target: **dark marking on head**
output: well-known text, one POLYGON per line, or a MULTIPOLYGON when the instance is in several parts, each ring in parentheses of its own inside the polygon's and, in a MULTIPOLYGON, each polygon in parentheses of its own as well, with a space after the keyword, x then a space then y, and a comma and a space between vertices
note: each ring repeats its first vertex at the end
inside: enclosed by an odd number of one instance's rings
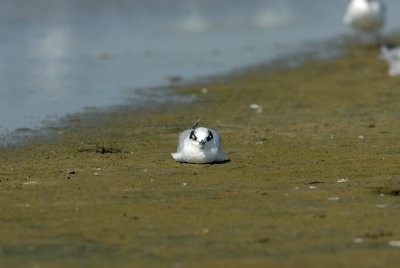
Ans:
POLYGON ((209 129, 208 133, 209 131, 209 135, 207 137, 207 141, 209 141, 213 139, 213 135, 211 131, 209 129))
POLYGON ((196 131, 192 130, 189 137, 190 139, 196 141, 197 139, 197 138, 194 132, 196 131))

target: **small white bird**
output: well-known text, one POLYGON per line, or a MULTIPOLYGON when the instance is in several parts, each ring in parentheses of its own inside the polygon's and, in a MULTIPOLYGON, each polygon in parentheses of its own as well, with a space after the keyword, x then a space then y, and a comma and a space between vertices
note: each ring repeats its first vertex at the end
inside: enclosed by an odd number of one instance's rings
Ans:
POLYGON ((219 162, 223 162, 228 160, 223 152, 220 144, 220 140, 219 136, 216 131, 208 128, 201 127, 197 127, 199 122, 201 118, 190 128, 180 133, 179 138, 177 152, 172 154, 172 156, 177 162, 198 163, 196 164, 219 162))
POLYGON ((384 46, 382 47, 381 48, 381 59, 385 60, 388 65, 389 69, 388 70, 388 74, 391 76, 399 76, 400 74, 400 47, 397 47, 390 49, 384 46))
POLYGON ((385 18, 385 9, 384 5, 381 1, 377 0, 352 0, 349 4, 343 19, 344 23, 348 25, 358 32, 369 33, 378 33, 384 24, 385 18))

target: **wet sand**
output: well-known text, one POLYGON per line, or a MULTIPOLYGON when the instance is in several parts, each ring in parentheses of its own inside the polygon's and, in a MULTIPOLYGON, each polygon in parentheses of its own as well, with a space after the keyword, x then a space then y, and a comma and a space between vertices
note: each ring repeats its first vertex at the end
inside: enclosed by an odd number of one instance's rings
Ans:
POLYGON ((397 267, 400 250, 393 241, 400 241, 400 141, 399 111, 400 79, 387 76, 385 63, 377 58, 377 51, 364 48, 350 48, 342 57, 327 61, 312 61, 295 68, 272 70, 257 69, 232 76, 222 81, 179 87, 178 92, 185 95, 197 94, 200 98, 192 104, 161 105, 147 110, 137 110, 127 107, 94 116, 70 116, 69 127, 56 129, 60 134, 50 138, 35 138, 29 145, 0 149, 0 267, 110 266, 121 267, 261 267, 397 267), (216 129, 222 137, 223 149, 232 161, 223 164, 207 165, 182 164, 174 162, 170 154, 175 151, 179 131, 189 127, 199 116, 205 116, 200 125, 216 129), (263 109, 250 109, 249 104, 259 104, 263 109))

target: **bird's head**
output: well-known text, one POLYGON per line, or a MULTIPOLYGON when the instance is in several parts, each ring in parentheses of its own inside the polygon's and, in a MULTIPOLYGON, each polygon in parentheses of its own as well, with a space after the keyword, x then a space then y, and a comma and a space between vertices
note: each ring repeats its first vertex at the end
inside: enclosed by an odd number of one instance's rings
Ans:
POLYGON ((202 127, 198 127, 200 128, 194 128, 191 132, 189 138, 191 142, 195 144, 202 149, 204 149, 210 141, 212 141, 214 137, 213 136, 212 132, 210 129, 202 127))

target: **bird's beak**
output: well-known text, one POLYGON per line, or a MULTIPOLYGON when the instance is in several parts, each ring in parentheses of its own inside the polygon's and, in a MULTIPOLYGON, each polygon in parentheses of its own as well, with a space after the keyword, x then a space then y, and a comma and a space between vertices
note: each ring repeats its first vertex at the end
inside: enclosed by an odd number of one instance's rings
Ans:
POLYGON ((204 146, 206 142, 205 140, 202 140, 199 142, 201 146, 204 146))

